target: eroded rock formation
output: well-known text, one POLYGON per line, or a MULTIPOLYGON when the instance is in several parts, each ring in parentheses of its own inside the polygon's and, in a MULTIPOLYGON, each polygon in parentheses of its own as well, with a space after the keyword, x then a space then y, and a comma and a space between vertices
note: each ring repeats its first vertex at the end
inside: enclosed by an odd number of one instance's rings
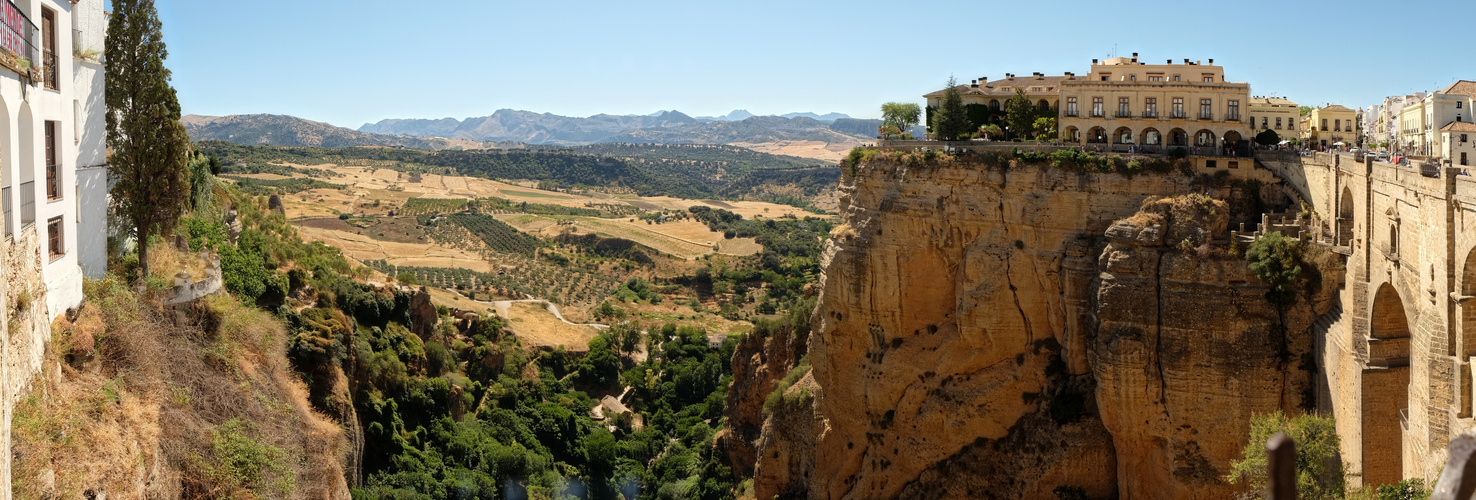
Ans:
MULTIPOLYGON (((777 409, 766 421, 757 444, 757 498, 971 498, 986 490, 1001 498, 1050 497, 1058 486, 1078 489, 1091 497, 1178 498, 1188 491, 1229 494, 1220 476, 1243 444, 1250 411, 1296 408, 1308 378, 1297 357, 1311 348, 1305 336, 1287 335, 1288 355, 1266 332, 1277 316, 1261 296, 1265 289, 1240 259, 1216 255, 1204 242, 1224 234, 1230 218, 1223 201, 1194 206, 1143 202, 1201 189, 1222 198, 1248 194, 1228 187, 1208 188, 1179 173, 1127 177, 1021 165, 1005 170, 945 157, 930 161, 881 157, 855 166, 841 181, 841 223, 824 251, 825 274, 809 347, 813 384, 810 407, 777 409)), ((1289 328, 1303 333, 1316 312, 1311 303, 1287 315, 1289 328)))

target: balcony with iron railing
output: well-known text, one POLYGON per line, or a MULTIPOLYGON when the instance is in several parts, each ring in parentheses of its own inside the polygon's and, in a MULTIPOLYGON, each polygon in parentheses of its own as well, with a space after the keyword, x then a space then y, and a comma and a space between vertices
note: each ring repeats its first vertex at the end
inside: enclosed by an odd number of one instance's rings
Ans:
POLYGON ((7 0, 0 4, 0 50, 0 65, 28 78, 38 77, 38 63, 44 63, 40 43, 41 31, 21 9, 11 0, 7 0))

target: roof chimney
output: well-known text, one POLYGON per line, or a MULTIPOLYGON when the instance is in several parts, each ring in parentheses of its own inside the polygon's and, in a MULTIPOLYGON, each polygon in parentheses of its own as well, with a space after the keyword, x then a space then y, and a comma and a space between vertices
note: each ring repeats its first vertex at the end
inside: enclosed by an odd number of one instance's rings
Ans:
POLYGON ((1168 59, 1167 62, 1168 65, 1172 65, 1172 59, 1168 59))
POLYGON ((982 76, 977 80, 982 84, 987 84, 988 80, 986 76, 982 76))
POLYGON ((1210 65, 1213 65, 1214 63, 1214 59, 1210 58, 1212 59, 1208 59, 1210 65))
POLYGON ((1184 64, 1186 64, 1186 65, 1190 63, 1190 60, 1186 58, 1184 60, 1184 64))
POLYGON ((1202 61, 1196 60, 1195 63, 1195 65, 1200 65, 1202 61))
POLYGON ((978 88, 979 86, 978 82, 977 80, 973 80, 970 85, 972 89, 973 88, 978 88))
POLYGON ((1093 59, 1092 62, 1094 64, 1098 64, 1098 59, 1093 59))

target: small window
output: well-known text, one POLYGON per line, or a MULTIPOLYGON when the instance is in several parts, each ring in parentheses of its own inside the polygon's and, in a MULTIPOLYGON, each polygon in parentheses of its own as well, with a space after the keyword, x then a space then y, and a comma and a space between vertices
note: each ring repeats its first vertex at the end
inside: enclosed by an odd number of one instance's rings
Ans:
POLYGON ((1180 75, 1174 75, 1172 80, 1176 82, 1181 81, 1180 75))
POLYGON ((1455 106, 1457 109, 1461 109, 1463 104, 1461 101, 1457 101, 1455 106))
POLYGON ((65 255, 64 246, 64 240, 62 232, 63 228, 63 217, 56 217, 48 220, 47 228, 48 232, 48 240, 49 256, 52 261, 65 255))
POLYGON ((1235 169, 1238 168, 1238 162, 1236 161, 1228 161, 1227 163, 1227 167, 1231 169, 1235 169))
POLYGON ((1206 163, 1206 167, 1211 169, 1216 168, 1217 168, 1217 164, 1216 160, 1207 160, 1206 163))

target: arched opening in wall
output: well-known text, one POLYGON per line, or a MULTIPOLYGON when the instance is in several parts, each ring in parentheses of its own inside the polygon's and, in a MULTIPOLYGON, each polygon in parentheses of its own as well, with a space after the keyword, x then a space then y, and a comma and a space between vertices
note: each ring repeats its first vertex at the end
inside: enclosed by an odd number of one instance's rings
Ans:
POLYGON ((1169 137, 1169 145, 1182 147, 1188 145, 1188 135, 1184 130, 1177 128, 1170 130, 1169 137))
POLYGON ((1081 143, 1081 132, 1077 127, 1069 126, 1063 131, 1063 141, 1069 143, 1081 143))
POLYGON ((1087 138, 1087 143, 1106 143, 1107 141, 1106 131, 1101 127, 1093 127, 1088 131, 1087 138))
POLYGON ((1046 100, 1042 99, 1037 102, 1037 109, 1040 111, 1050 111, 1050 103, 1046 100))
POLYGON ((0 98, 0 186, 3 186, 3 205, 4 219, 4 235, 13 236, 18 226, 17 216, 14 205, 16 193, 15 166, 15 155, 11 138, 11 124, 12 120, 6 103, 0 98))
POLYGON ((1120 127, 1113 133, 1113 143, 1118 144, 1133 144, 1133 133, 1128 127, 1120 127))
POLYGON ((1000 110, 1000 101, 996 99, 992 99, 989 103, 989 107, 991 110, 998 111, 1000 110))
POLYGON ((1471 376, 1471 357, 1476 354, 1476 302, 1470 298, 1476 295, 1476 248, 1469 253, 1462 268, 1460 287, 1460 293, 1463 297, 1457 301, 1460 317, 1460 332, 1461 340, 1458 352, 1457 364, 1461 369, 1457 372, 1460 401, 1458 418, 1470 418, 1473 414, 1473 400, 1476 396, 1473 392, 1473 384, 1471 376))
POLYGON ((1352 246, 1354 218, 1354 202, 1351 189, 1345 186, 1338 204, 1338 217, 1337 221, 1338 229, 1338 236, 1337 243, 1341 246, 1352 246))
POLYGON ((1397 223, 1391 223, 1389 227, 1389 237, 1387 251, 1389 258, 1397 258, 1399 254, 1399 232, 1397 223))
POLYGON ((1195 138, 1194 145, 1197 147, 1212 147, 1215 143, 1215 136, 1210 130, 1201 130, 1195 134, 1195 138))
POLYGON ((1153 128, 1148 128, 1143 132, 1141 144, 1146 145, 1159 145, 1163 142, 1159 132, 1153 128))
POLYGON ((18 173, 17 180, 19 184, 11 195, 18 199, 19 220, 17 232, 26 224, 34 223, 38 187, 35 182, 36 170, 36 146, 39 140, 36 136, 34 121, 29 101, 21 105, 17 120, 18 129, 17 166, 18 173))
POLYGON ((1225 133, 1222 138, 1222 146, 1228 151, 1239 151, 1243 137, 1237 132, 1232 130, 1225 133))
POLYGON ((1364 485, 1368 487, 1397 483, 1403 477, 1403 436, 1408 427, 1408 405, 1410 329, 1402 298, 1391 284, 1385 282, 1376 292, 1370 316, 1368 363, 1362 374, 1362 459, 1364 485))

